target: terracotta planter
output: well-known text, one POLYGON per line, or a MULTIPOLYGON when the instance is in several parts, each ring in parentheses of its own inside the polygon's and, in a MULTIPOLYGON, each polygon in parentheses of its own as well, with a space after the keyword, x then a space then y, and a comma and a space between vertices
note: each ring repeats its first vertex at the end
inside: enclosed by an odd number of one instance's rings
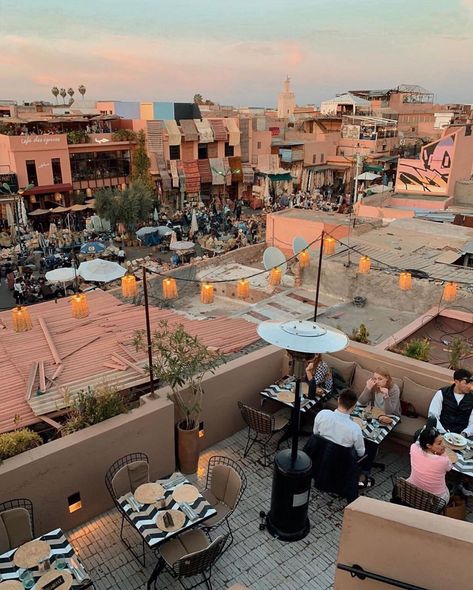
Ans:
POLYGON ((197 471, 200 450, 198 426, 191 430, 182 429, 178 424, 177 428, 178 434, 178 458, 180 470, 183 474, 191 474, 197 471))

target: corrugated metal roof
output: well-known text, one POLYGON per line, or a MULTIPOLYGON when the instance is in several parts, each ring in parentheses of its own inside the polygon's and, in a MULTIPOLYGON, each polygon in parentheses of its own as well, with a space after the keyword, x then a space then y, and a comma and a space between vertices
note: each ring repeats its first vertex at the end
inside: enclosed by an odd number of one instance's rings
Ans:
MULTIPOLYGON (((14 418, 18 414, 20 427, 37 421, 36 416, 56 411, 64 407, 64 390, 76 391, 94 382, 113 381, 123 388, 149 380, 138 369, 146 364, 146 355, 136 352, 132 344, 133 335, 136 330, 145 329, 144 307, 122 302, 109 293, 97 290, 88 294, 90 315, 86 319, 79 320, 71 318, 69 301, 65 299, 54 302, 47 302, 28 307, 34 326, 30 332, 15 333, 12 328, 10 311, 0 312, 0 319, 6 327, 0 334, 0 364, 3 385, 0 390, 0 433, 15 429, 14 418), (44 361, 47 381, 49 387, 44 395, 35 395, 39 385, 36 378, 30 403, 25 398, 28 378, 31 366, 36 361, 44 361), (55 380, 51 380, 58 367, 39 322, 39 317, 44 320, 63 365, 63 370, 55 380), (117 364, 111 357, 117 353, 139 367, 136 369, 127 366, 126 370, 110 370, 103 363, 117 364)), ((238 351, 259 339, 255 326, 242 319, 222 318, 201 320, 191 319, 172 310, 150 307, 151 328, 156 327, 160 320, 168 320, 170 324, 181 323, 191 334, 199 336, 205 344, 219 348, 225 354, 238 351)))

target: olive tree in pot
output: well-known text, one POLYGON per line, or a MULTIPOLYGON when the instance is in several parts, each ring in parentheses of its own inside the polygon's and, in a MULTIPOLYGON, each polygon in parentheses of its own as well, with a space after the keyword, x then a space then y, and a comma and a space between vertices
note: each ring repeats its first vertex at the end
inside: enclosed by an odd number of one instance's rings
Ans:
MULTIPOLYGON (((214 373, 217 367, 224 362, 224 358, 217 349, 206 346, 197 336, 193 336, 187 332, 182 324, 172 325, 162 320, 152 335, 153 376, 161 382, 169 385, 172 392, 170 398, 177 406, 180 418, 177 425, 178 439, 178 460, 181 471, 185 474, 193 473, 197 470, 199 455, 199 426, 204 394, 202 383, 204 376, 208 373, 214 373)), ((144 331, 135 332, 134 344, 138 350, 148 350, 144 331)))

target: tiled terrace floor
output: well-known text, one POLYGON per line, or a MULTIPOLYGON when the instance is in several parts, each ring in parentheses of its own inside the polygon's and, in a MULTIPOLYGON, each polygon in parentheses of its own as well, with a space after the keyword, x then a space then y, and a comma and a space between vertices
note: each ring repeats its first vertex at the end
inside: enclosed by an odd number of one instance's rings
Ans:
MULTIPOLYGON (((311 525, 310 534, 300 542, 284 543, 273 538, 265 531, 259 531, 259 511, 269 509, 272 469, 258 464, 259 448, 254 448, 247 459, 241 458, 246 438, 246 431, 242 431, 209 449, 201 456, 198 475, 190 478, 204 488, 207 461, 210 456, 217 454, 227 455, 239 461, 247 473, 248 485, 244 496, 232 520, 235 542, 219 561, 213 571, 212 582, 214 590, 223 590, 237 582, 245 584, 256 590, 286 590, 301 589, 330 590, 333 584, 340 531, 345 502, 312 489, 309 514, 311 525)), ((147 552, 147 568, 141 567, 119 540, 120 520, 116 509, 104 514, 83 526, 68 533, 68 537, 84 561, 97 590, 135 590, 144 588, 155 563, 155 557, 151 551, 147 552)), ((407 475, 409 471, 408 450, 386 443, 382 448, 379 459, 386 463, 386 472, 375 472, 376 486, 369 491, 368 496, 388 501, 392 491, 391 474, 407 475)), ((159 590, 179 588, 179 583, 166 573, 159 577, 159 590)), ((471 503, 467 519, 473 522, 471 503)), ((134 539, 139 539, 129 530, 134 539)))

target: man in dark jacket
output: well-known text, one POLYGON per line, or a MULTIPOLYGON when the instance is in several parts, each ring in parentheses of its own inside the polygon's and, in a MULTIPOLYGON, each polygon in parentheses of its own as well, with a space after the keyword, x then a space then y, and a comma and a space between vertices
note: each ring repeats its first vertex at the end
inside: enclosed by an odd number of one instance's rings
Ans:
POLYGON ((473 378, 471 372, 465 369, 459 369, 453 374, 454 382, 452 385, 441 388, 435 394, 431 402, 429 409, 429 416, 433 416, 437 418, 437 428, 441 434, 448 431, 460 434, 467 437, 473 437, 473 378))

